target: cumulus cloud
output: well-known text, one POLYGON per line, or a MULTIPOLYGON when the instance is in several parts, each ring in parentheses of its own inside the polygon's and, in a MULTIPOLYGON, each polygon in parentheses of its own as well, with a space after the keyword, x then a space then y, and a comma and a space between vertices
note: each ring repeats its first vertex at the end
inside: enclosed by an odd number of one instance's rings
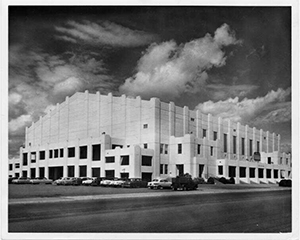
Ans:
POLYGON ((84 21, 81 23, 73 21, 69 21, 66 23, 67 27, 63 27, 59 26, 55 27, 56 31, 64 35, 57 35, 56 38, 62 40, 74 43, 78 42, 82 42, 94 45, 97 44, 102 44, 114 46, 125 47, 133 47, 146 45, 156 40, 156 36, 142 31, 133 30, 111 22, 107 21, 96 23, 88 21, 84 21))
MULTIPOLYGON (((237 97, 228 99, 223 101, 213 102, 211 100, 200 104, 196 106, 196 110, 197 109, 204 113, 210 113, 217 117, 221 117, 225 119, 230 119, 237 122, 246 123, 256 118, 266 110, 271 110, 286 101, 291 92, 291 88, 284 90, 280 88, 276 91, 271 91, 267 93, 264 97, 258 97, 254 99, 249 99, 245 98, 241 100, 237 97)), ((275 120, 272 121, 285 121, 288 119, 280 117, 279 110, 275 110, 267 114, 264 118, 266 120, 272 118, 271 114, 274 117, 278 116, 275 120)), ((290 101, 285 104, 290 105, 290 101)), ((288 111, 284 114, 288 115, 288 111)))
POLYGON ((213 67, 220 67, 224 65, 226 61, 225 51, 223 49, 224 46, 239 44, 239 39, 238 41, 226 23, 215 31, 214 37, 207 33, 203 38, 196 39, 185 44, 177 45, 173 40, 158 44, 154 43, 149 47, 139 61, 137 67, 137 72, 134 76, 127 79, 123 85, 119 88, 120 92, 130 95, 135 96, 139 95, 148 98, 155 96, 159 97, 165 100, 172 100, 186 92, 191 93, 199 92, 201 88, 205 83, 208 77, 207 71, 213 67))
POLYGON ((9 130, 12 135, 15 134, 17 134, 20 129, 24 130, 25 126, 33 121, 31 115, 22 115, 17 118, 10 121, 9 124, 9 130))

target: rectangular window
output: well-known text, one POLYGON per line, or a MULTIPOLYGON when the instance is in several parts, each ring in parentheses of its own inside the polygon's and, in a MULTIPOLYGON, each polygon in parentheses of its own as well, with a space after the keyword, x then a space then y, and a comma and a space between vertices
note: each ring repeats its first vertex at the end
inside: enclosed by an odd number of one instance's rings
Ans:
POLYGON ((242 149, 242 155, 245 155, 245 138, 241 138, 241 143, 242 147, 241 151, 242 149))
POLYGON ((213 146, 211 146, 210 149, 210 155, 213 156, 214 155, 213 150, 213 146))
POLYGON ((168 166, 169 165, 165 164, 165 174, 168 174, 168 166))
POLYGON ((233 154, 236 154, 236 136, 233 136, 233 154))
POLYGON ((92 177, 100 177, 100 168, 92 168, 92 177))
POLYGON ((278 170, 276 169, 274 169, 274 178, 278 178, 278 170))
POLYGON ((261 178, 264 178, 264 169, 260 168, 258 169, 259 171, 259 176, 257 177, 261 178))
POLYGON ((20 163, 15 163, 15 168, 20 168, 20 163))
POLYGON ((224 153, 227 153, 227 134, 225 134, 223 135, 224 139, 224 153))
POLYGON ((260 143, 261 142, 257 141, 257 152, 260 152, 260 143))
POLYGON ((163 150, 164 144, 161 143, 160 146, 160 154, 163 154, 163 150))
POLYGON ((197 154, 200 155, 201 153, 201 145, 199 144, 197 144, 197 154))
POLYGON ((126 156, 121 156, 121 164, 119 165, 129 165, 129 155, 124 155, 126 156))
POLYGON ((79 151, 80 149, 80 159, 87 159, 87 146, 80 146, 79 151))
POLYGON ((266 169, 266 173, 267 177, 266 175, 267 178, 271 178, 271 171, 273 170, 269 169, 266 169))
POLYGON ((95 144, 97 145, 92 145, 92 160, 94 161, 98 161, 100 160, 101 152, 101 148, 100 144, 95 144))
POLYGON ((115 171, 113 170, 105 170, 105 177, 108 178, 114 178, 115 176, 115 171))
POLYGON ((39 151, 39 159, 41 160, 45 160, 45 151, 39 151))
POLYGON ((217 139, 217 132, 214 131, 213 134, 213 138, 215 142, 217 139))
POLYGON ((45 176, 45 168, 44 167, 40 167, 39 170, 39 176, 40 178, 44 178, 45 176))
POLYGON ((246 176, 246 167, 242 167, 238 168, 240 169, 240 177, 245 178, 246 176))
POLYGON ((168 154, 168 144, 165 144, 165 154, 168 154))
POLYGON ((60 150, 56 149, 54 151, 54 158, 58 158, 59 151, 60 150))
POLYGON ((195 119, 193 118, 191 118, 191 120, 193 123, 195 119))
POLYGON ((63 158, 64 156, 64 149, 62 149, 64 148, 60 149, 60 157, 63 158))
POLYGON ((203 177, 202 176, 204 169, 204 164, 199 164, 199 177, 203 177))
POLYGON ((108 163, 114 163, 115 161, 115 157, 113 156, 109 156, 105 157, 105 162, 108 163))
POLYGON ((164 164, 160 164, 160 174, 163 174, 163 170, 164 164))
POLYGON ((9 171, 12 171, 13 169, 13 164, 9 164, 9 171))
POLYGON ((229 166, 228 171, 229 169, 229 177, 236 177, 236 167, 234 166, 229 166))
POLYGON ((71 158, 71 157, 75 157, 75 147, 71 147, 69 148, 68 149, 68 157, 71 158))
POLYGON ((33 179, 36 177, 36 169, 35 168, 31 168, 30 171, 30 178, 33 179))
POLYGON ((118 147, 123 148, 123 146, 121 145, 116 144, 112 144, 112 149, 114 149, 118 147))
POLYGON ((144 124, 143 127, 145 129, 149 128, 148 127, 148 124, 144 124))
POLYGON ((152 156, 142 156, 142 166, 152 166, 152 156))
POLYGON ((53 158, 53 150, 51 150, 53 149, 49 150, 49 158, 53 158))
POLYGON ((182 152, 182 144, 178 144, 178 154, 181 154, 182 152))
POLYGON ((36 152, 32 152, 30 155, 31 161, 31 163, 35 163, 36 161, 36 152))
POLYGON ((218 166, 218 173, 219 175, 223 175, 223 166, 218 166))
POLYGON ((206 129, 203 129, 203 138, 206 137, 206 129))
POLYGON ((27 166, 28 162, 28 153, 23 153, 23 166, 27 166))
POLYGON ((83 165, 85 166, 79 166, 79 177, 86 177, 87 173, 87 166, 83 165))
POLYGON ((250 178, 255 178, 255 168, 249 168, 250 173, 249 174, 250 178))
POLYGON ((271 161, 271 157, 268 157, 268 164, 269 164, 273 163, 271 161))
POLYGON ((147 149, 148 148, 148 144, 146 143, 144 143, 144 149, 147 149))
POLYGON ((249 143, 249 155, 252 156, 252 141, 250 138, 249 143))
POLYGON ((68 177, 74 177, 74 166, 68 166, 68 177))

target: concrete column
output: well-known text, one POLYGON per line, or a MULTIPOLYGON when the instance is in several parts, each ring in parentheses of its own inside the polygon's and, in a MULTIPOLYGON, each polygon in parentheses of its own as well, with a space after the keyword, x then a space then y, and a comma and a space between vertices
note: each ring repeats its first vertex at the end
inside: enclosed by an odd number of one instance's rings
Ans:
POLYGON ((250 160, 249 151, 249 144, 248 146, 249 142, 248 130, 249 126, 247 124, 245 127, 245 158, 249 160, 250 160))
POLYGON ((280 144, 281 140, 281 136, 282 135, 278 134, 278 144, 277 142, 278 146, 278 152, 281 152, 281 147, 280 149, 281 142, 280 144))
POLYGON ((87 177, 92 177, 92 171, 91 167, 92 163, 92 146, 90 142, 87 145, 87 177))
POLYGON ((113 119, 113 112, 112 114, 113 109, 112 111, 113 105, 113 98, 112 93, 109 93, 108 96, 108 100, 109 98, 108 103, 109 107, 108 109, 108 113, 107 113, 109 117, 107 118, 111 119, 111 123, 108 128, 108 132, 109 130, 108 134, 111 136, 113 135, 112 131, 113 119))
POLYGON ((236 174, 235 183, 239 184, 240 182, 240 172, 239 163, 237 160, 236 169, 236 174))
POLYGON ((248 165, 246 168, 246 182, 249 183, 250 183, 250 168, 248 165))
POLYGON ((270 151, 274 152, 275 150, 275 133, 273 133, 272 136, 272 150, 270 151))
MULTIPOLYGON (((138 109, 137 113, 138 113, 136 117, 135 115, 136 119, 137 120, 138 120, 140 124, 139 125, 138 129, 137 130, 137 136, 139 144, 141 144, 141 130, 142 132, 141 128, 144 126, 142 126, 141 115, 141 97, 139 96, 137 96, 135 102, 137 110, 138 109)), ((159 109, 160 111, 160 108, 159 109)))
POLYGON ((240 122, 238 122, 237 125, 237 130, 236 130, 237 132, 236 137, 237 135, 236 144, 236 150, 237 160, 240 161, 241 159, 241 146, 240 142, 241 144, 240 129, 240 122))
POLYGON ((175 136, 175 106, 174 102, 170 102, 169 105, 169 132, 170 136, 175 136))
POLYGON ((101 107, 100 103, 101 99, 100 93, 98 90, 96 93, 97 104, 96 107, 96 113, 97 115, 95 119, 96 120, 98 124, 97 125, 97 133, 99 134, 96 134, 100 137, 102 132, 101 127, 101 107))
POLYGON ((188 134, 189 134, 189 108, 186 106, 184 106, 183 111, 183 135, 188 134))
POLYGON ((270 151, 270 146, 269 141, 270 137, 270 133, 271 132, 267 131, 266 142, 267 140, 266 145, 267 147, 266 152, 269 153, 270 151))
POLYGON ((213 136, 212 129, 212 115, 210 114, 209 113, 207 117, 208 119, 208 125, 207 134, 207 138, 209 141, 212 140, 212 134, 213 136))
POLYGON ((63 148, 64 153, 62 161, 63 163, 63 177, 67 177, 68 175, 68 154, 67 156, 68 152, 68 141, 65 141, 63 148))
POLYGON ((263 145, 263 131, 264 130, 260 129, 260 152, 264 152, 263 145))
POLYGON ((79 146, 79 138, 76 142, 75 149, 75 156, 74 161, 75 165, 74 163, 75 167, 74 165, 75 170, 74 173, 75 171, 74 177, 79 177, 79 153, 80 155, 79 146))

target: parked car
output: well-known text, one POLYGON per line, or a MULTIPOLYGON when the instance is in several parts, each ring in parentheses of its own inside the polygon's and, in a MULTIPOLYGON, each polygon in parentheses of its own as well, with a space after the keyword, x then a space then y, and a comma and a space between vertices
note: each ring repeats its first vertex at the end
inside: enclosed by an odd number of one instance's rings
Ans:
POLYGON ((196 190, 198 187, 198 183, 192 179, 191 175, 187 174, 183 176, 177 176, 176 178, 172 178, 172 189, 176 191, 177 190, 196 190))
POLYGON ((100 186, 104 186, 105 187, 110 186, 112 181, 114 180, 112 179, 106 179, 108 178, 104 179, 100 182, 100 186))
POLYGON ((63 183, 71 178, 69 177, 62 177, 58 179, 52 182, 54 183, 51 184, 56 185, 65 185, 63 183))
POLYGON ((279 186, 286 187, 292 187, 292 180, 290 179, 283 179, 279 182, 279 186))
POLYGON ((172 184, 172 182, 167 179, 153 179, 153 181, 149 182, 147 186, 148 186, 148 188, 152 189, 156 189, 171 188, 172 184))
POLYGON ((52 184, 53 180, 52 179, 48 179, 44 177, 37 177, 39 178, 31 179, 30 182, 32 184, 52 184))
POLYGON ((31 179, 28 177, 20 177, 11 181, 13 182, 11 183, 16 184, 29 184, 31 179))
POLYGON ((11 184, 13 180, 19 178, 17 177, 9 177, 8 179, 8 183, 11 184))
POLYGON ((110 186, 115 187, 122 187, 122 186, 125 182, 125 180, 123 179, 115 179, 111 181, 110 186))
POLYGON ((129 179, 126 179, 122 186, 122 187, 127 188, 143 188, 147 187, 148 182, 143 180, 139 178, 133 178, 129 179))
POLYGON ((92 181, 91 186, 99 186, 103 178, 98 177, 94 177, 92 181))
POLYGON ((92 177, 87 177, 87 179, 82 181, 82 183, 80 184, 87 186, 91 185, 91 184, 93 181, 94 179, 95 181, 96 177, 90 178, 92 177))

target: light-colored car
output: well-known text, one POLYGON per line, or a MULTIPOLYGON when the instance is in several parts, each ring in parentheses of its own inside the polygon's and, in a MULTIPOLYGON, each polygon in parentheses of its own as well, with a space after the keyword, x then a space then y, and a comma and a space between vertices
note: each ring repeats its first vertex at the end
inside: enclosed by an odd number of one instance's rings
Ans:
POLYGON ((70 177, 62 177, 58 179, 52 182, 54 183, 51 184, 56 185, 63 185, 63 182, 70 177))
POLYGON ((88 186, 92 184, 93 180, 97 178, 96 177, 90 178, 92 177, 87 177, 87 179, 82 181, 82 185, 88 186))
POLYGON ((32 184, 52 184, 53 180, 45 178, 46 177, 37 177, 39 178, 31 179, 30 182, 32 184))
POLYGON ((159 179, 154 179, 150 182, 148 183, 147 187, 151 189, 156 189, 171 188, 172 184, 172 182, 171 181, 167 179, 163 179, 162 177, 162 179, 158 178, 159 179))
POLYGON ((122 186, 125 182, 125 180, 121 179, 114 179, 113 181, 112 179, 110 186, 115 187, 122 187, 122 186))
POLYGON ((31 179, 28 177, 20 177, 11 181, 13 182, 11 183, 16 184, 29 184, 31 179))
POLYGON ((113 180, 111 179, 104 179, 100 182, 100 186, 106 186, 104 187, 110 186, 113 180))

